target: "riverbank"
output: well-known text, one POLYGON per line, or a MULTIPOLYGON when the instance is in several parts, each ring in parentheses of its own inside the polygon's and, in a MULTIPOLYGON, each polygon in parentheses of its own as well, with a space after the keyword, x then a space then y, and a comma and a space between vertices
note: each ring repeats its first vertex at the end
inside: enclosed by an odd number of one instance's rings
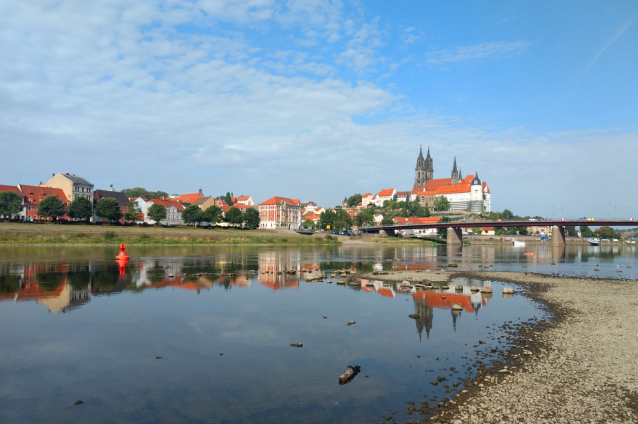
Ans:
MULTIPOLYGON (((460 393, 434 410, 430 410, 420 422, 475 423, 524 422, 529 423, 549 422, 564 423, 584 422, 617 423, 638 423, 638 330, 635 324, 638 320, 638 283, 634 281, 601 280, 553 277, 520 273, 496 272, 458 273, 447 272, 448 276, 466 276, 515 284, 519 295, 524 295, 542 304, 553 317, 550 321, 528 324, 513 328, 505 324, 504 328, 512 337, 513 348, 506 352, 491 365, 477 354, 478 374, 474 380, 466 382, 460 393)), ((391 273, 376 278, 388 279, 399 276, 391 273)))
POLYGON ((122 243, 133 245, 213 245, 240 244, 263 245, 305 245, 338 244, 342 243, 335 236, 312 237, 288 231, 223 229, 219 228, 211 229, 188 227, 152 227, 92 225, 28 224, 14 223, 0 223, 0 245, 116 245, 122 243))

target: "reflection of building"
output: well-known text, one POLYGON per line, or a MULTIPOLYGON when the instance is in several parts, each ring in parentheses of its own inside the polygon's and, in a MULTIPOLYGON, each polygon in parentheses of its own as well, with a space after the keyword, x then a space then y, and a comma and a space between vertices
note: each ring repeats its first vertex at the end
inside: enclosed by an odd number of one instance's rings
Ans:
POLYGON ((259 253, 258 258, 258 269, 259 273, 258 278, 259 283, 274 290, 282 288, 298 288, 299 284, 299 271, 301 270, 300 259, 300 251, 271 251, 267 252, 259 253), (286 273, 287 270, 294 270, 298 272, 291 275, 286 273))
POLYGON ((420 317, 415 320, 416 324, 417 330, 419 334, 419 338, 421 341, 423 329, 425 329, 426 333, 426 337, 429 338, 429 334, 432 327, 433 321, 433 308, 428 306, 426 302, 416 298, 413 298, 415 309, 415 314, 420 317))

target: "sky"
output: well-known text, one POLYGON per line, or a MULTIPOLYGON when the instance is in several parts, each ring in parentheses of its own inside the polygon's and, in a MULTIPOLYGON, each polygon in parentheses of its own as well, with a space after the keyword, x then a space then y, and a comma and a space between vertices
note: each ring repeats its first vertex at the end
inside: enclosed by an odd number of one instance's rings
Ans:
POLYGON ((638 217, 638 1, 592 2, 570 1, 462 1, 202 0, 0 1, 0 184, 36 184, 59 172, 77 173, 102 190, 113 184, 118 190, 137 186, 179 194, 203 190, 205 195, 251 195, 257 203, 278 195, 330 206, 338 204, 347 196, 390 188, 411 190, 420 145, 432 152, 435 179, 450 177, 454 156, 464 175, 477 173, 492 191, 492 210, 509 209, 518 214, 551 217, 638 217))

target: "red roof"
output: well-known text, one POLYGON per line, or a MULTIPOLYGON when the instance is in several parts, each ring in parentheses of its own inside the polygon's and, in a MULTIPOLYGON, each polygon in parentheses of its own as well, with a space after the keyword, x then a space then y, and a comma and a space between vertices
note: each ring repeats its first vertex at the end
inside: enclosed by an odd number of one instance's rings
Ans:
POLYGON ((10 191, 20 195, 22 197, 24 197, 23 193, 21 192, 17 186, 1 185, 0 186, 0 192, 3 192, 10 191))
POLYGON ((397 192, 397 197, 407 197, 410 193, 411 192, 405 191, 400 191, 402 192, 397 192))
POLYGON ((275 196, 261 203, 260 205, 277 205, 282 203, 282 202, 292 206, 297 206, 301 205, 299 199, 292 199, 283 197, 275 196))
POLYGON ((176 199, 152 199, 149 201, 155 204, 161 204, 165 206, 166 207, 173 206, 177 208, 177 210, 182 211, 185 209, 182 203, 180 202, 176 199))
POLYGON ((248 201, 250 198, 250 196, 241 196, 236 198, 236 202, 248 201))
POLYGON ((486 182, 482 182, 482 187, 484 192, 490 194, 491 194, 486 182))
POLYGON ((367 194, 363 194, 362 197, 363 198, 368 197, 373 195, 370 193, 365 193, 367 194))
POLYGON ((382 197, 389 197, 393 195, 394 189, 384 189, 377 194, 377 196, 382 197))
POLYGON ((34 204, 39 204, 41 200, 47 197, 52 195, 56 195, 61 200, 65 203, 69 203, 62 189, 55 188, 34 186, 20 185, 22 192, 27 199, 33 199, 32 201, 28 200, 29 203, 34 204))
POLYGON ((199 193, 194 193, 190 194, 184 194, 178 197, 176 201, 190 203, 199 198, 203 196, 203 194, 199 193))

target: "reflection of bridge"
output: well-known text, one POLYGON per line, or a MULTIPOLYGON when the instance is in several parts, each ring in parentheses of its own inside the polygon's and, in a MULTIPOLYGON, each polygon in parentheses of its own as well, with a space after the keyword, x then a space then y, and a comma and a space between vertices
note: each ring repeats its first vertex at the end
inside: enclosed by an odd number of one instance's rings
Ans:
POLYGON ((552 227, 552 234, 551 245, 561 246, 565 244, 565 226, 593 226, 597 227, 604 226, 616 227, 621 226, 637 226, 638 223, 632 220, 596 220, 592 221, 578 220, 559 220, 523 221, 485 221, 467 220, 428 224, 418 224, 379 226, 373 227, 361 227, 360 230, 367 233, 373 233, 383 231, 388 235, 393 236, 398 236, 398 231, 405 230, 447 228, 447 244, 458 244, 462 245, 462 228, 481 227, 491 227, 495 228, 514 227, 552 227))

